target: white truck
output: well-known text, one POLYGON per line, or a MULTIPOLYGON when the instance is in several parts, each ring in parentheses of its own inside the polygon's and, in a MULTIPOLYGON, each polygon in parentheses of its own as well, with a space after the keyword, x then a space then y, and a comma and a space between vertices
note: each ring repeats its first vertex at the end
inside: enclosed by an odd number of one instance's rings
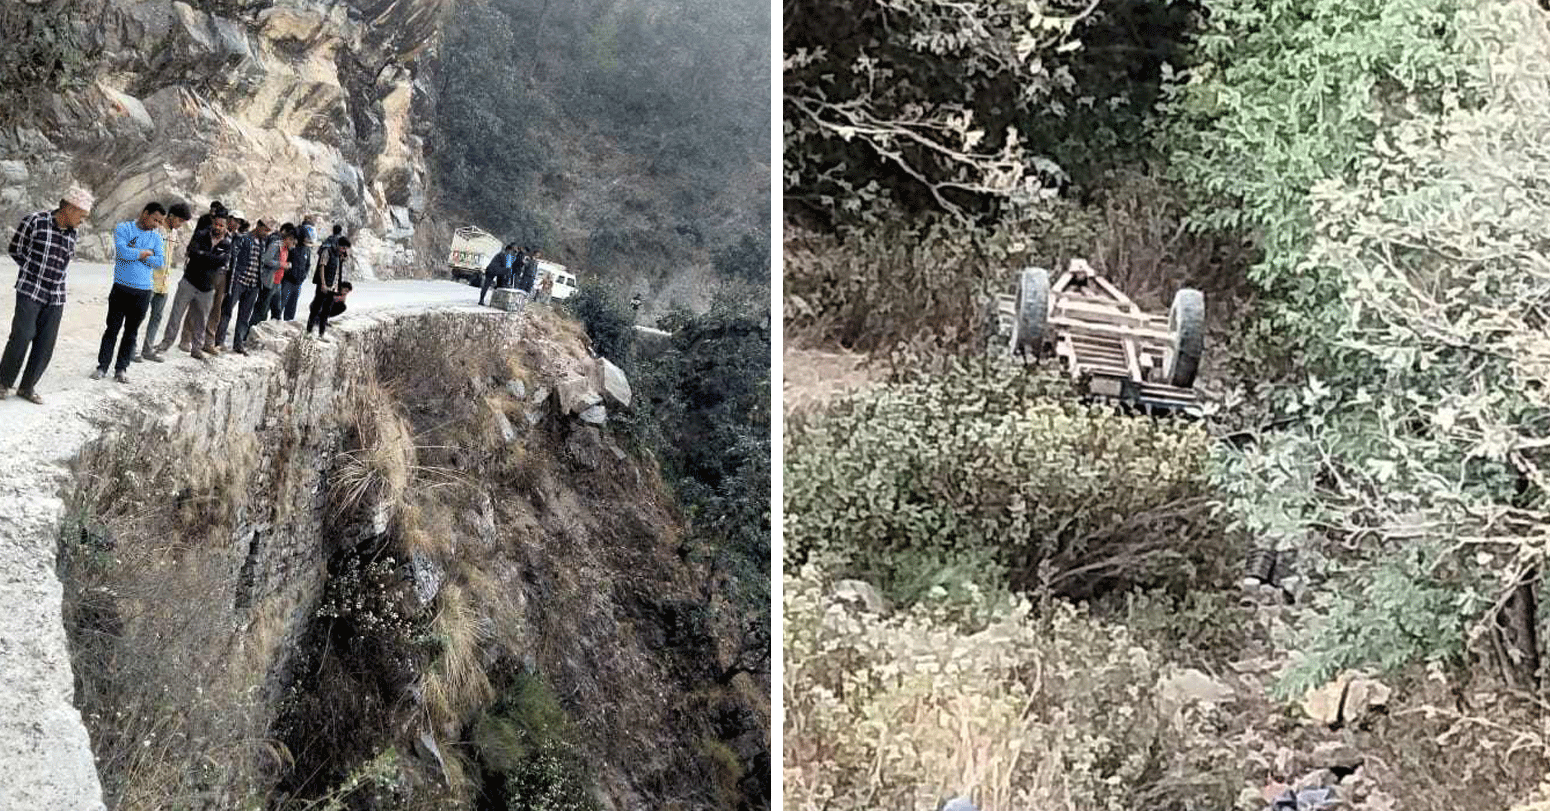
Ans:
MULTIPOLYGON (((504 250, 504 244, 493 235, 475 226, 470 225, 458 228, 454 232, 448 259, 449 269, 454 279, 465 281, 474 286, 480 286, 485 268, 494 256, 504 250)), ((546 278, 552 278, 551 296, 555 299, 567 299, 577 291, 577 279, 564 265, 540 259, 535 274, 535 291, 541 288, 546 278)))
POLYGON ((454 231, 448 261, 449 269, 456 280, 466 280, 475 287, 481 284, 483 272, 491 259, 504 248, 503 243, 491 234, 475 226, 460 227, 454 231))

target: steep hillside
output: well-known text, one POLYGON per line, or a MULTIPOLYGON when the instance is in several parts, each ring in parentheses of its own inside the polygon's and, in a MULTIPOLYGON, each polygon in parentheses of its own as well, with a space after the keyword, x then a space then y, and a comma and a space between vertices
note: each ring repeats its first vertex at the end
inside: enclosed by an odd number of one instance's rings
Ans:
POLYGON ((583 281, 601 280, 645 299, 643 318, 665 314, 675 303, 705 310, 716 282, 730 278, 767 286, 769 274, 769 106, 768 6, 753 0, 666 2, 494 0, 460 5, 451 13, 431 82, 437 137, 427 145, 434 203, 451 220, 475 222, 581 269, 583 281))
POLYGON ((519 316, 424 314, 343 325, 338 348, 280 341, 276 362, 223 381, 171 416, 133 403, 116 412, 79 455, 69 484, 59 562, 78 707, 91 739, 104 799, 114 808, 231 807, 302 808, 334 799, 353 809, 466 808, 767 808, 769 689, 735 670, 736 628, 708 572, 684 559, 679 511, 652 461, 628 453, 611 438, 603 385, 578 325, 545 310, 519 316))

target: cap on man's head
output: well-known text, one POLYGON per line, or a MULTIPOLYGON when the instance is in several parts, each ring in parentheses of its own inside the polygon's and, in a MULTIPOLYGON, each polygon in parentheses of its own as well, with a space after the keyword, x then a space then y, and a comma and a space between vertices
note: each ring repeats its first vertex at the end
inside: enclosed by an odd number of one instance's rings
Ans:
POLYGON ((80 186, 72 186, 63 197, 62 201, 82 210, 89 214, 95 202, 92 194, 80 186))

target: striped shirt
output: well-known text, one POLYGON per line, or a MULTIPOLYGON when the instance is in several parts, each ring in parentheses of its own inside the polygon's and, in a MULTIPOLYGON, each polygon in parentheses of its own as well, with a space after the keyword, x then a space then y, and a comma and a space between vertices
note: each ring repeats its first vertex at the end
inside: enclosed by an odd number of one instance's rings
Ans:
POLYGON ((40 211, 24 217, 19 224, 9 244, 9 255, 20 265, 15 289, 21 294, 44 305, 64 305, 66 290, 66 271, 76 246, 77 229, 59 227, 52 211, 40 211))

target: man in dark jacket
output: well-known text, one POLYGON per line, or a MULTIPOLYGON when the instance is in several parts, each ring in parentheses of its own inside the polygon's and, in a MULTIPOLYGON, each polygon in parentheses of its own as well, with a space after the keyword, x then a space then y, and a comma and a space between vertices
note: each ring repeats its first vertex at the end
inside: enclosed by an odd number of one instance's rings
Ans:
POLYGON ((325 339, 328 319, 332 313, 332 308, 336 301, 335 297, 342 289, 350 285, 342 279, 343 266, 349 255, 351 246, 348 238, 341 237, 330 252, 326 264, 319 267, 314 277, 316 285, 314 298, 309 308, 309 317, 307 328, 309 335, 316 326, 319 339, 325 339))
POLYGON ((214 275, 213 297, 207 322, 194 328, 190 337, 193 344, 201 344, 205 354, 217 355, 224 340, 220 330, 223 314, 229 314, 231 308, 227 303, 236 259, 241 246, 250 239, 248 232, 249 224, 239 212, 228 212, 228 227, 231 234, 231 249, 228 253, 226 265, 214 275))
POLYGON ((542 255, 542 251, 534 250, 532 254, 525 257, 521 269, 521 276, 516 286, 530 293, 533 291, 537 275, 537 267, 542 255))
POLYGON ((231 248, 231 241, 227 234, 227 217, 223 214, 213 214, 209 228, 196 233, 190 242, 183 277, 179 284, 162 342, 156 347, 154 356, 146 356, 151 360, 160 360, 161 354, 167 351, 185 327, 185 316, 190 326, 196 325, 200 328, 197 339, 190 347, 191 356, 202 361, 206 356, 202 349, 203 327, 207 324, 217 276, 226 266, 231 248))
POLYGON ((328 254, 334 249, 339 239, 343 234, 343 226, 335 224, 332 228, 331 235, 324 239, 316 252, 317 256, 315 261, 318 268, 321 268, 328 258, 328 254))
POLYGON ((299 301, 301 287, 306 282, 307 276, 306 271, 312 268, 312 251, 313 243, 310 230, 300 226, 296 230, 297 243, 290 256, 290 266, 285 274, 280 293, 284 321, 296 321, 296 311, 299 301))
POLYGON ((218 348, 225 344, 228 329, 233 323, 233 313, 235 309, 237 329, 233 333, 232 350, 245 355, 243 347, 247 323, 251 316, 252 308, 258 293, 262 254, 267 242, 268 224, 259 219, 251 234, 242 233, 234 240, 229 286, 216 332, 215 341, 218 348))
POLYGON ((515 262, 518 246, 514 243, 505 246, 503 251, 495 255, 485 269, 483 282, 479 299, 479 304, 484 305, 487 291, 493 287, 499 287, 509 282, 512 271, 516 266, 515 262))

